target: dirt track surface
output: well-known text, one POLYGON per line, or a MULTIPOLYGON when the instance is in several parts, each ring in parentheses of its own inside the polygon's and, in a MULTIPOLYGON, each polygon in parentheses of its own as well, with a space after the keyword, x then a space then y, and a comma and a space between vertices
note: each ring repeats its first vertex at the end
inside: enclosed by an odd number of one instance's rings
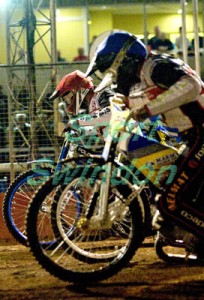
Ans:
POLYGON ((137 253, 129 265, 118 274, 107 280, 90 285, 85 287, 74 285, 68 282, 64 282, 52 276, 41 268, 32 256, 27 248, 18 244, 5 244, 0 244, 0 299, 16 300, 21 299, 53 299, 57 300, 64 299, 149 299, 162 299, 181 300, 186 299, 191 300, 204 299, 204 276, 203 267, 193 266, 175 266, 166 264, 157 257, 152 247, 141 248, 137 253))

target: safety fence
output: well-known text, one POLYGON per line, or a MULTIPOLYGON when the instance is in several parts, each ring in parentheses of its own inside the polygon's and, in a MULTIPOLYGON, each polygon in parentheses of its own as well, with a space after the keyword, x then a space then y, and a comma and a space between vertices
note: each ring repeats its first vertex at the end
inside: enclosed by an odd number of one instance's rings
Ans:
MULTIPOLYGON (((89 63, 83 63, 67 63, 52 65, 48 64, 44 64, 32 66, 26 65, 16 65, 14 66, 0 65, 0 192, 5 191, 9 183, 14 179, 17 174, 30 167, 30 162, 37 159, 48 158, 56 161, 59 155, 63 139, 62 134, 62 129, 68 118, 65 105, 61 99, 52 102, 48 99, 61 78, 66 74, 78 69, 85 72, 89 63)), ((204 53, 200 55, 201 63, 201 76, 204 80, 204 53)), ((195 66, 195 56, 188 56, 188 62, 193 69, 195 66)), ((98 84, 98 79, 94 77, 94 83, 98 84)))
POLYGON ((63 124, 67 123, 68 117, 65 106, 62 100, 58 99, 52 102, 48 99, 59 81, 64 75, 77 69, 86 71, 88 63, 71 63, 73 64, 41 65, 35 65, 32 69, 27 65, 12 66, 0 65, 0 159, 0 192, 4 191, 10 182, 16 175, 29 167, 29 162, 36 159, 49 158, 56 160, 59 154, 63 139, 61 135, 63 124))

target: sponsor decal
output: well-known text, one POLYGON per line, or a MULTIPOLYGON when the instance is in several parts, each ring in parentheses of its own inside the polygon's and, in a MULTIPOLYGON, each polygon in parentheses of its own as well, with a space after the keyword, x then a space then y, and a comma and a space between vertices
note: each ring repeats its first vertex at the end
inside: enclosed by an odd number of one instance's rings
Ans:
POLYGON ((183 187, 185 185, 189 178, 185 172, 184 170, 172 185, 169 190, 166 197, 167 204, 168 208, 170 211, 174 211, 176 208, 176 196, 179 191, 180 191, 181 187, 183 187))
POLYGON ((157 159, 156 158, 156 162, 159 166, 160 164, 163 165, 167 163, 169 163, 175 161, 175 160, 178 156, 179 155, 175 152, 176 153, 172 153, 168 155, 166 155, 157 159))
POLYGON ((199 161, 200 161, 204 154, 204 143, 201 148, 195 156, 195 158, 199 161))
POLYGON ((189 168, 182 172, 172 185, 168 191, 166 199, 168 208, 170 211, 174 211, 176 208, 177 207, 176 202, 176 197, 177 193, 179 193, 181 188, 186 184, 190 177, 190 174, 193 172, 191 171, 196 172, 191 169, 195 169, 199 167, 199 164, 204 154, 204 145, 202 145, 202 146, 196 154, 191 158, 190 159, 187 166, 189 168), (189 175, 186 174, 188 173, 189 175))
POLYGON ((200 219, 198 217, 194 216, 188 212, 184 210, 182 210, 181 213, 182 216, 189 221, 190 221, 196 225, 202 228, 204 228, 204 222, 200 219))

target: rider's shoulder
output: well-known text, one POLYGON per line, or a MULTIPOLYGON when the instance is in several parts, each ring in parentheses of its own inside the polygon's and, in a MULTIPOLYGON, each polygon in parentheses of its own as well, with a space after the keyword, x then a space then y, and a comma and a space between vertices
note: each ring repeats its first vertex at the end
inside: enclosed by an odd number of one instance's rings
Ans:
POLYGON ((171 64, 181 66, 185 63, 182 60, 178 58, 173 56, 174 55, 163 53, 159 53, 161 54, 150 54, 147 60, 148 61, 149 59, 149 63, 152 63, 153 65, 164 64, 171 64))

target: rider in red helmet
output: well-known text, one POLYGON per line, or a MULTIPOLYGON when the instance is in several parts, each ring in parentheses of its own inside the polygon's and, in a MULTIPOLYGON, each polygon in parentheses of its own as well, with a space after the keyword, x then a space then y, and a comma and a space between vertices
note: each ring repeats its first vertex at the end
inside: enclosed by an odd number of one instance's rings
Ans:
POLYGON ((94 88, 93 81, 91 77, 86 77, 86 74, 78 70, 76 70, 64 76, 59 83, 56 88, 56 89, 52 95, 51 94, 50 101, 58 97, 62 97, 65 102, 67 106, 67 112, 74 117, 71 122, 74 127, 74 123, 78 129, 79 126, 93 126, 98 124, 98 118, 100 118, 100 124, 105 124, 109 122, 110 118, 109 98, 113 96, 114 94, 113 90, 108 87, 102 91, 98 93, 94 92, 94 88), (79 115, 80 108, 82 108, 82 106, 86 108, 87 115, 79 115))

